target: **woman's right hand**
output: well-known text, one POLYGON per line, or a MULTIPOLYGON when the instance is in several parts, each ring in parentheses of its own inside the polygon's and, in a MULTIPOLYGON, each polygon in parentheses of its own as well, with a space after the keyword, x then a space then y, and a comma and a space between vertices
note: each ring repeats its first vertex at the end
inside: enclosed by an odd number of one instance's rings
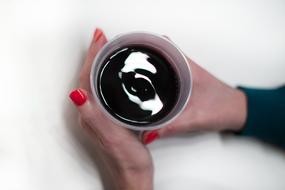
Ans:
POLYGON ((153 131, 144 132, 143 141, 147 144, 158 138, 162 137, 171 136, 179 133, 183 133, 192 131, 203 130, 220 131, 224 130, 237 131, 241 130, 245 124, 247 112, 246 97, 242 91, 231 87, 216 78, 189 58, 187 59, 191 69, 193 80, 193 85, 191 97, 183 113, 169 125, 163 128, 153 131))

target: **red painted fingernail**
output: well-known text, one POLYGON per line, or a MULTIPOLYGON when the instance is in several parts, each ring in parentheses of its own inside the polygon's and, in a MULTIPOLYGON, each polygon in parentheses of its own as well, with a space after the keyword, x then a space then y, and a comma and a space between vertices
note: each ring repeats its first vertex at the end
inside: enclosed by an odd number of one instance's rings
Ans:
POLYGON ((149 133, 149 135, 148 133, 144 139, 143 143, 145 144, 149 144, 159 137, 159 135, 157 131, 153 131, 149 133))
POLYGON ((98 39, 102 36, 103 32, 100 28, 97 28, 94 33, 94 37, 93 37, 95 41, 95 42, 99 40, 98 39))
POLYGON ((87 96, 82 90, 78 89, 77 89, 73 91, 72 91, 69 96, 71 100, 72 100, 74 104, 78 106, 82 105, 86 102, 87 98, 87 96))

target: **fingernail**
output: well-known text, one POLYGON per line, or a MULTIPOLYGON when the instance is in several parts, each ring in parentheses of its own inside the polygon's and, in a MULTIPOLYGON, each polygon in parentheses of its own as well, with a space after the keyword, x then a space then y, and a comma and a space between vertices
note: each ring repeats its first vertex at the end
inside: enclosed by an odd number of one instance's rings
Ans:
POLYGON ((78 89, 77 89, 73 91, 72 91, 69 96, 71 100, 72 100, 74 104, 78 106, 82 105, 86 102, 87 98, 87 96, 82 90, 78 89))
POLYGON ((101 36, 102 36, 103 32, 100 28, 96 28, 96 30, 95 30, 93 38, 94 38, 95 42, 98 41, 101 36))
POLYGON ((159 137, 159 135, 157 131, 153 131, 149 133, 148 133, 144 139, 143 143, 145 144, 149 144, 159 137))

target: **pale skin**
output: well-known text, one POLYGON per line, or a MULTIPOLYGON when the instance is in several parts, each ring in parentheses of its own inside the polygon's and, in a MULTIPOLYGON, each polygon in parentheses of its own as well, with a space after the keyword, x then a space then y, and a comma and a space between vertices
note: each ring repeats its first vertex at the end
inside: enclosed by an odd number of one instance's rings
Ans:
MULTIPOLYGON (((97 53, 104 45, 108 41, 102 30, 98 29, 94 34, 83 68, 80 74, 80 90, 87 98, 85 102, 81 105, 77 105, 80 117, 80 122, 81 126, 87 133, 94 143, 96 151, 98 151, 105 165, 106 170, 108 170, 115 189, 134 190, 153 190, 153 178, 154 168, 150 152, 137 136, 127 129, 117 125, 111 121, 103 114, 92 96, 89 81, 89 76, 92 63, 97 53)), ((159 130, 155 131, 160 138, 173 135, 180 133, 190 132, 194 130, 204 130, 221 131, 225 130, 238 131, 242 129, 246 119, 246 98, 243 92, 229 86, 219 80, 188 58, 188 62, 191 68, 193 77, 193 88, 191 98, 183 113, 169 125, 159 130)), ((142 142, 146 137, 150 132, 145 132, 142 142)))

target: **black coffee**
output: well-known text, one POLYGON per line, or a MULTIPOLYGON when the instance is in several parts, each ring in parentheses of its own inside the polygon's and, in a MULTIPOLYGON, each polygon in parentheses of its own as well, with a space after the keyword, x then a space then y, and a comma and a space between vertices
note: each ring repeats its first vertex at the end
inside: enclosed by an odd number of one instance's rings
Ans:
POLYGON ((110 55, 105 61, 101 69, 97 83, 99 91, 99 96, 105 107, 113 116, 126 123, 134 125, 140 126, 155 122, 166 116, 172 109, 176 103, 179 89, 178 83, 178 79, 175 72, 166 59, 157 52, 148 48, 138 46, 121 48, 110 55))

